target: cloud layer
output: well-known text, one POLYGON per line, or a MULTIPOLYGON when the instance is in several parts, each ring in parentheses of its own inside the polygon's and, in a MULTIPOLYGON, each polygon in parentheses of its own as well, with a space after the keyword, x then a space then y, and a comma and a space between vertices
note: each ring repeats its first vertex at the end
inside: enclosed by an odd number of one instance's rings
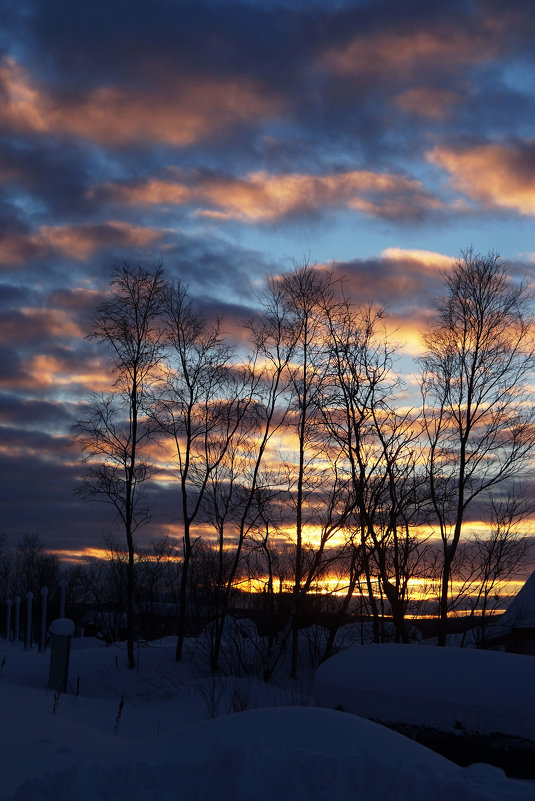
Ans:
MULTIPOLYGON (((465 246, 500 249, 516 275, 533 275, 532 219, 535 215, 534 60, 535 9, 523 0, 506 8, 496 0, 390 1, 289 3, 142 0, 133 4, 26 0, 4 4, 0 46, 0 395, 2 528, 11 542, 27 530, 38 530, 49 545, 59 549, 91 547, 114 522, 102 507, 87 508, 71 495, 82 470, 70 431, 91 391, 107 388, 110 377, 104 357, 85 337, 93 309, 105 294, 112 264, 164 264, 168 276, 186 281, 200 311, 209 316, 224 315, 227 330, 240 340, 240 321, 253 314, 266 274, 283 272, 296 259, 322 263, 346 278, 347 290, 357 302, 371 302, 387 307, 391 327, 407 355, 416 356, 442 273, 465 246)), ((157 534, 173 524, 172 489, 160 487, 163 513, 151 529, 157 534)))

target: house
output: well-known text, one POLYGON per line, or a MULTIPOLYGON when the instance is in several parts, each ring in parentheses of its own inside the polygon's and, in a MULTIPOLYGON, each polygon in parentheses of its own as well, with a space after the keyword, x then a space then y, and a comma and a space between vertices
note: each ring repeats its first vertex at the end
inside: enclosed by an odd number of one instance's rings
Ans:
POLYGON ((506 651, 520 654, 535 655, 535 571, 534 571, 511 602, 503 616, 494 622, 487 632, 487 646, 492 649, 503 647, 506 651))

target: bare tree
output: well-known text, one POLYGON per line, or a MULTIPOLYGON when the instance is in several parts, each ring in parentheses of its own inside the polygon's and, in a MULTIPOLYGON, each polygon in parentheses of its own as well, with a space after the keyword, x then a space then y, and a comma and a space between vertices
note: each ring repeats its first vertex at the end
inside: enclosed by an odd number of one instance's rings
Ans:
POLYGON ((356 308, 348 299, 327 315, 330 329, 331 367, 323 392, 322 408, 328 436, 340 452, 338 463, 347 478, 349 490, 349 513, 346 527, 351 570, 348 591, 352 593, 361 574, 366 582, 368 599, 374 623, 374 639, 381 639, 380 624, 383 600, 386 596, 395 625, 397 639, 408 640, 405 617, 409 599, 409 583, 418 563, 417 553, 421 545, 415 534, 421 508, 421 479, 417 470, 417 430, 413 411, 397 412, 394 405, 401 383, 393 368, 394 347, 389 343, 383 324, 384 311, 370 307, 356 308))
POLYGON ((467 510, 477 498, 482 498, 498 485, 511 481, 525 472, 535 443, 534 410, 529 384, 535 362, 533 327, 527 285, 513 283, 494 252, 482 257, 469 249, 444 276, 446 296, 437 298, 435 316, 423 338, 427 349, 421 360, 422 369, 421 384, 424 425, 427 436, 429 492, 442 545, 439 609, 439 644, 445 645, 450 585, 467 510))
MULTIPOLYGON (((462 606, 468 611, 471 619, 479 618, 479 623, 473 631, 475 643, 480 649, 486 646, 486 633, 490 617, 503 601, 502 594, 507 591, 507 584, 529 561, 531 541, 523 529, 523 522, 533 513, 533 504, 528 502, 526 494, 520 489, 509 487, 504 494, 498 493, 490 499, 488 515, 491 531, 482 533, 476 532, 458 546, 458 562, 455 566, 456 591, 450 599, 450 609, 462 606)), ((468 627, 463 634, 461 645, 465 643, 468 627)))
POLYGON ((347 516, 347 501, 346 482, 338 467, 338 454, 325 446, 322 412, 323 386, 329 371, 330 357, 328 317, 338 305, 333 279, 330 273, 305 263, 279 279, 281 296, 291 324, 295 344, 292 359, 290 412, 287 422, 287 434, 295 438, 295 459, 287 458, 289 508, 295 516, 295 566, 294 570, 291 675, 296 679, 299 647, 299 628, 303 603, 312 584, 324 569, 324 557, 327 544, 343 525, 347 516), (312 528, 319 532, 316 544, 307 534, 312 528))
POLYGON ((225 622, 246 539, 256 534, 264 524, 263 513, 265 509, 264 498, 280 490, 279 471, 264 467, 267 451, 275 436, 284 429, 289 409, 289 392, 292 376, 291 362, 296 346, 296 330, 288 310, 280 282, 275 278, 268 278, 266 291, 258 297, 263 311, 257 319, 246 321, 244 325, 249 334, 252 351, 248 372, 250 376, 251 402, 246 428, 240 430, 237 452, 229 453, 213 476, 210 485, 210 497, 211 511, 208 516, 217 533, 219 552, 231 543, 231 560, 226 559, 226 569, 220 573, 215 632, 211 656, 212 669, 217 670, 225 622))
POLYGON ((11 551, 10 556, 3 564, 0 554, 0 582, 6 581, 6 585, 11 591, 25 599, 29 592, 33 593, 33 599, 34 609, 38 609, 38 615, 34 613, 31 637, 35 639, 38 629, 38 623, 42 609, 42 602, 41 589, 46 586, 51 597, 56 593, 60 576, 60 565, 57 555, 47 549, 36 532, 24 534, 11 551))
POLYGON ((179 498, 183 536, 183 556, 178 610, 176 660, 181 658, 185 634, 188 594, 189 568, 195 543, 193 526, 198 521, 209 478, 224 459, 251 405, 253 383, 248 369, 242 370, 234 363, 234 350, 224 340, 219 319, 210 325, 192 306, 186 286, 179 282, 167 287, 165 297, 166 337, 170 354, 153 398, 153 417, 158 427, 171 443, 173 451, 173 468, 179 478, 179 498))
POLYGON ((12 596, 14 590, 15 570, 15 560, 11 549, 5 547, 5 535, 0 532, 0 598, 3 602, 12 596))
POLYGON ((341 588, 343 589, 345 580, 345 592, 338 604, 329 626, 329 632, 321 658, 321 662, 327 660, 333 653, 336 635, 348 612, 360 579, 364 572, 362 562, 363 547, 358 536, 355 542, 349 533, 340 551, 337 568, 341 588))
POLYGON ((90 399, 87 417, 76 424, 75 431, 77 440, 83 451, 88 468, 79 493, 85 497, 109 503, 113 506, 124 530, 128 551, 127 586, 127 649, 129 668, 135 667, 134 648, 134 565, 135 555, 134 534, 140 526, 150 520, 151 510, 143 491, 146 483, 154 473, 154 468, 148 459, 146 448, 154 432, 147 416, 147 409, 150 383, 154 378, 162 356, 163 340, 160 319, 162 308, 163 274, 160 266, 151 270, 127 265, 114 269, 110 296, 96 309, 89 337, 103 347, 111 357, 114 380, 112 390, 107 394, 95 395, 90 399))
POLYGON ((173 597, 168 591, 172 587, 179 551, 175 544, 168 536, 164 536, 144 547, 138 549, 136 564, 136 582, 138 603, 142 605, 144 621, 144 637, 153 639, 162 632, 157 625, 159 604, 173 597))
POLYGON ((263 644, 261 658, 263 677, 266 682, 270 680, 285 654, 291 630, 288 624, 292 614, 292 604, 288 594, 282 590, 284 584, 291 586, 293 581, 295 557, 286 533, 286 510, 278 492, 260 490, 255 498, 258 519, 256 530, 251 533, 247 542, 246 563, 247 575, 261 587, 256 598, 260 624, 266 634, 263 644))

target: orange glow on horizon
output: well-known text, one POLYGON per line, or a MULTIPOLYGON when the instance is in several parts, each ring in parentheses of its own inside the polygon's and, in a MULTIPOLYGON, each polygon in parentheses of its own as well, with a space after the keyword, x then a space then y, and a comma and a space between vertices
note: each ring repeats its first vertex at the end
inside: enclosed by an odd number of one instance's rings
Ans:
MULTIPOLYGON (((422 577, 411 577, 408 581, 408 596, 410 603, 428 602, 435 603, 439 595, 439 580, 422 577)), ((343 597, 348 593, 348 578, 340 575, 327 575, 313 581, 309 591, 309 595, 317 595, 343 597)), ((64 551, 57 549, 50 551, 63 562, 73 565, 93 559, 106 561, 109 557, 109 551, 103 547, 89 547, 64 551)), ((239 591, 255 594, 262 594, 268 586, 268 574, 256 577, 237 576, 233 586, 239 591)), ((515 596, 525 583, 525 579, 510 579, 497 582, 491 596, 497 601, 515 596)), ((292 594, 294 587, 293 579, 273 575, 274 593, 292 594)), ((476 597, 478 593, 478 584, 467 586, 460 580, 456 579, 451 582, 454 595, 464 589, 466 598, 476 597)), ((449 611, 449 616, 454 617, 470 615, 470 610, 461 608, 449 611)), ((437 615, 426 613, 407 613, 406 618, 433 618, 437 615)), ((180 550, 170 556, 166 556, 164 560, 180 563, 182 559, 180 550)), ((365 601, 368 594, 357 587, 351 596, 355 599, 361 598, 365 601)), ((372 576, 372 584, 377 598, 380 594, 378 576, 372 576)), ((157 557, 148 552, 141 555, 141 560, 158 561, 157 557)), ((498 614, 506 610, 494 609, 488 614, 498 614)), ((119 553, 125 560, 127 557, 126 548, 119 553)), ((362 576, 363 587, 365 582, 362 576)))

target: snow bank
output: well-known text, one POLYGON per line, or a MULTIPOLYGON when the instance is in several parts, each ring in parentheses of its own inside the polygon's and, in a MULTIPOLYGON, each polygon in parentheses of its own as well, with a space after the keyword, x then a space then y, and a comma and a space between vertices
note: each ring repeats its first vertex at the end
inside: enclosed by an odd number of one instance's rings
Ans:
POLYGON ((534 796, 528 783, 508 781, 500 770, 482 766, 475 770, 463 769, 392 731, 354 716, 323 709, 305 708, 280 708, 250 711, 199 724, 174 743, 174 759, 152 763, 132 761, 110 765, 77 765, 39 780, 27 782, 9 797, 10 801, 136 801, 210 801, 215 797, 236 801, 326 801, 364 798, 368 801, 410 799, 414 801, 450 801, 455 798, 459 801, 527 801, 534 796))
MULTIPOLYGON (((23 649, 22 645, 0 641, 0 702, 3 724, 0 728, 0 800, 5 801, 151 801, 205 801, 217 798, 221 801, 327 801, 371 801, 429 801, 534 801, 534 784, 507 779, 500 770, 486 766, 460 767, 404 737, 370 721, 338 711, 295 705, 312 703, 295 684, 285 689, 247 677, 210 677, 201 640, 186 640, 184 661, 176 664, 174 637, 136 648, 137 669, 128 671, 125 646, 104 647, 96 640, 79 650, 75 639, 71 656, 70 691, 59 696, 46 688, 50 655, 23 649), (238 713, 205 720, 231 710, 238 713)), ((361 676, 354 661, 337 674, 349 684, 350 678, 373 691, 390 688, 392 702, 410 707, 411 671, 416 671, 420 692, 425 681, 452 694, 447 681, 448 656, 440 669, 427 663, 429 649, 413 645, 410 660, 403 647, 374 646, 356 649, 359 662, 368 654, 381 653, 384 666, 361 676)), ((496 685, 499 654, 471 654, 482 661, 476 665, 480 684, 496 685)), ((337 657, 320 669, 333 683, 337 657)), ((458 693, 458 715, 470 700, 468 693, 458 693)), ((465 672, 471 672, 476 662, 464 663, 465 672)), ((525 707, 533 709, 532 696, 526 696, 525 707)), ((528 656, 522 659, 529 666, 535 663, 528 656)))
POLYGON ((503 653, 454 648, 424 647, 396 644, 381 644, 349 649, 334 656, 318 668, 315 678, 316 701, 319 705, 334 709, 338 708, 376 720, 430 726, 447 730, 463 728, 484 734, 496 732, 535 740, 535 688, 533 680, 534 661, 532 657, 503 653))

